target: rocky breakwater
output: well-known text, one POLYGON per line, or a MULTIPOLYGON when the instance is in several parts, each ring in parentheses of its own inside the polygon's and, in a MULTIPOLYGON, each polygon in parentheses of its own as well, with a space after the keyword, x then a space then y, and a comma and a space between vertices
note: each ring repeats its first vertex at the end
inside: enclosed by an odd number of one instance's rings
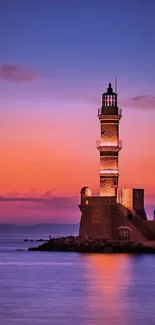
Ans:
POLYGON ((150 246, 146 242, 140 243, 142 242, 120 241, 111 241, 107 239, 103 239, 91 238, 81 239, 80 237, 68 236, 67 237, 55 238, 51 238, 49 241, 42 244, 37 247, 32 247, 27 250, 32 251, 55 251, 70 252, 93 253, 129 253, 134 254, 149 253, 154 254, 155 252, 155 243, 150 246))

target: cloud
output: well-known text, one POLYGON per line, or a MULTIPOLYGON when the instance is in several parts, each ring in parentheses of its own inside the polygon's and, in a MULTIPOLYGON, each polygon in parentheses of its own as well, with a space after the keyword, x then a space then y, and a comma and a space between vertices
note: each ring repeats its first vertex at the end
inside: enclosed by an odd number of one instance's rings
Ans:
POLYGON ((132 105, 134 104, 134 107, 140 109, 155 109, 155 96, 153 95, 138 95, 136 96, 131 99, 132 105))
MULTIPOLYGON (((18 196, 23 197, 27 197, 25 198, 30 197, 34 198, 38 197, 37 198, 41 196, 43 199, 44 197, 47 198, 51 197, 56 190, 56 188, 50 189, 45 191, 42 195, 38 193, 37 189, 33 188, 31 189, 27 192, 23 194, 22 195, 18 193, 18 196)), ((7 196, 12 196, 9 192, 7 196)), ((14 194, 13 196, 15 196, 14 194)))
POLYGON ((28 69, 21 66, 16 65, 12 65, 6 64, 4 65, 0 65, 0 77, 11 82, 30 82, 38 79, 38 75, 32 71, 28 69))
POLYGON ((51 189, 53 190, 48 190, 44 193, 44 197, 51 197, 54 191, 55 193, 56 189, 51 189))
POLYGON ((33 203, 40 206, 52 209, 52 208, 65 209, 69 209, 77 205, 77 200, 75 197, 57 196, 52 196, 50 195, 54 192, 52 191, 48 191, 42 196, 35 197, 33 196, 16 196, 18 195, 10 196, 0 196, 0 203, 20 203, 22 202, 33 203))

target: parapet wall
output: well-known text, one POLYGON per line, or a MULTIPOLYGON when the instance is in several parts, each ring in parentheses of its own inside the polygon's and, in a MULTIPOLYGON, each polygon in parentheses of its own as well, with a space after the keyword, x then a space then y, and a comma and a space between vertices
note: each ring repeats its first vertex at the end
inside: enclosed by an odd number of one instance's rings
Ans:
POLYGON ((112 196, 112 197, 94 196, 85 197, 87 196, 81 198, 81 204, 82 206, 86 205, 93 206, 104 206, 115 205, 116 203, 116 197, 112 196))

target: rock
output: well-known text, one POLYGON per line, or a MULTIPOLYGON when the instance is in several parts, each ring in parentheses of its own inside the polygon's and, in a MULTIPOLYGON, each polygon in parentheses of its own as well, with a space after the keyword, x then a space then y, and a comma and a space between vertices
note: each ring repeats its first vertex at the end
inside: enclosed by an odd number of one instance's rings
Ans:
MULTIPOLYGON (((55 251, 80 252, 84 252, 105 253, 132 253, 136 254, 147 253, 155 253, 155 247, 151 246, 146 246, 148 245, 144 243, 132 242, 129 241, 125 242, 115 241, 111 241, 106 238, 83 238, 71 236, 66 237, 52 238, 51 237, 49 241, 46 241, 41 245, 37 247, 33 247, 28 249, 30 251, 55 251)), ((37 240, 39 241, 43 241, 42 238, 41 240, 37 240)))
MULTIPOLYGON (((27 241, 31 242, 35 241, 38 242, 42 242, 46 241, 42 239, 33 240, 35 239, 24 239, 25 242, 29 242, 27 241)), ((49 240, 45 240, 47 241, 49 241, 49 240)))
POLYGON ((104 253, 109 253, 113 252, 113 247, 111 246, 105 246, 103 250, 104 253))

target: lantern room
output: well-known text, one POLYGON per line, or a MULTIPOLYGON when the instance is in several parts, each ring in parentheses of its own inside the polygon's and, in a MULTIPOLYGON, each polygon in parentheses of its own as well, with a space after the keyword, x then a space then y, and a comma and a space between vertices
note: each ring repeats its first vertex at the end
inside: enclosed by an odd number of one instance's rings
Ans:
POLYGON ((107 89, 107 92, 105 93, 103 93, 102 98, 102 105, 103 107, 110 106, 117 107, 117 94, 113 92, 113 89, 110 82, 109 85, 107 89))

